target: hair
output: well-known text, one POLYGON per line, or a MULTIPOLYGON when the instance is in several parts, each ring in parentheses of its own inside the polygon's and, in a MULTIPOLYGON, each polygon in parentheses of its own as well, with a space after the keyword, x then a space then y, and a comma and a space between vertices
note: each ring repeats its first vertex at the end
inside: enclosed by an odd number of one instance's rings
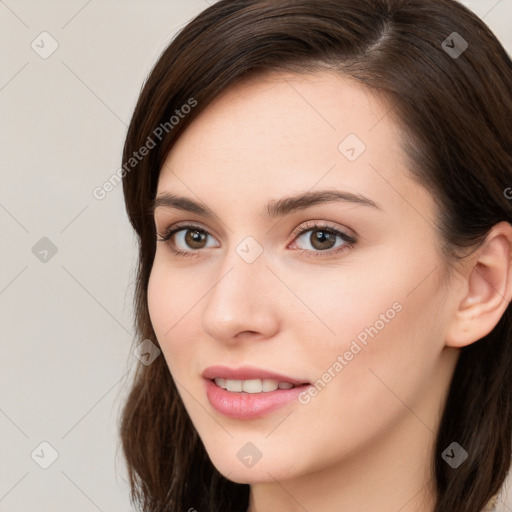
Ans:
MULTIPOLYGON (((122 159, 134 168, 123 167, 123 185, 127 214, 137 236, 139 256, 135 287, 135 343, 148 338, 158 346, 148 311, 147 288, 156 248, 156 233, 151 209, 162 164, 181 133, 220 94, 238 81, 272 72, 312 73, 328 70, 350 78, 388 99, 389 112, 404 131, 402 145, 410 163, 411 176, 429 190, 439 207, 437 224, 442 256, 453 263, 462 250, 483 242, 492 226, 502 221, 511 222, 512 207, 504 192, 512 183, 512 61, 490 29, 472 12, 454 0, 221 0, 200 13, 176 35, 154 66, 141 91, 126 136, 122 159), (442 43, 456 31, 470 46, 459 56, 450 55, 442 43), (132 165, 133 154, 145 146, 152 148, 132 165), (177 122, 169 123, 173 115, 183 112, 177 122)), ((435 512, 479 512, 501 488, 511 465, 512 413, 512 319, 509 305, 495 328, 487 336, 461 349, 443 408, 430 468, 435 486, 435 512), (454 440, 468 452, 468 459, 454 470, 440 456, 454 440)), ((215 469, 186 411, 163 356, 148 365, 138 365, 119 420, 121 442, 128 469, 132 503, 149 512, 196 510, 200 512, 231 511, 246 512, 250 486, 229 481, 215 469)))

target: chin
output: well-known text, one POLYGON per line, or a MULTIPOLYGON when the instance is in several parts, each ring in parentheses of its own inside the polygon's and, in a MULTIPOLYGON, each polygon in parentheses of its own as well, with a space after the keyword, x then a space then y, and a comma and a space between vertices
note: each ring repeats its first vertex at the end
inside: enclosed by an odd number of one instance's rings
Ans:
POLYGON ((278 460, 272 459, 267 459, 263 456, 251 466, 247 466, 239 459, 236 453, 233 459, 228 459, 224 456, 217 458, 211 457, 211 460, 217 470, 227 479, 236 483, 243 484, 252 484, 270 482, 277 480, 285 480, 297 476, 292 469, 278 460))

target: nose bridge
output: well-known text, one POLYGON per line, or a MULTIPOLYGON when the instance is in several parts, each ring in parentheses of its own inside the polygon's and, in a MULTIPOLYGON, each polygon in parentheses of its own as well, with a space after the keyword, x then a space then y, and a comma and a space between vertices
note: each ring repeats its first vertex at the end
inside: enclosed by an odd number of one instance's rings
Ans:
POLYGON ((217 268, 216 277, 211 289, 205 298, 205 304, 202 317, 202 328, 212 337, 223 340, 229 340, 241 332, 248 331, 268 336, 277 325, 276 309, 269 299, 272 294, 267 292, 270 285, 270 273, 267 269, 262 247, 258 248, 253 240, 243 240, 240 244, 229 251, 217 268))

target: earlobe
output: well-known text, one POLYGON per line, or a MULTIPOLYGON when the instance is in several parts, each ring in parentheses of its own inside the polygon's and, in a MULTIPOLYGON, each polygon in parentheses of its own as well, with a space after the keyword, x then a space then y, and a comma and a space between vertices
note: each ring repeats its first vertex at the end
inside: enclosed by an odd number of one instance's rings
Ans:
POLYGON ((466 283, 464 296, 458 302, 446 338, 446 345, 459 348, 470 344, 482 338, 492 331, 499 321, 509 304, 512 297, 512 226, 506 222, 501 222, 492 228, 481 247, 471 256, 467 266, 468 270, 464 275, 466 283))

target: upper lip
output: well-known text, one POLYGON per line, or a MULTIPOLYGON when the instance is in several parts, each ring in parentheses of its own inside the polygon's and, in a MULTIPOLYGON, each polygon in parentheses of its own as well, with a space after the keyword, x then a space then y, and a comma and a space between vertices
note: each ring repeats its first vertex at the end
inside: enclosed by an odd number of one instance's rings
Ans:
POLYGON ((271 371, 250 366, 244 366, 237 368, 232 368, 221 365, 215 365, 207 368, 203 371, 202 376, 207 379, 222 378, 232 380, 266 379, 273 379, 279 382, 287 382, 295 385, 308 384, 307 380, 303 379, 298 379, 271 371))

